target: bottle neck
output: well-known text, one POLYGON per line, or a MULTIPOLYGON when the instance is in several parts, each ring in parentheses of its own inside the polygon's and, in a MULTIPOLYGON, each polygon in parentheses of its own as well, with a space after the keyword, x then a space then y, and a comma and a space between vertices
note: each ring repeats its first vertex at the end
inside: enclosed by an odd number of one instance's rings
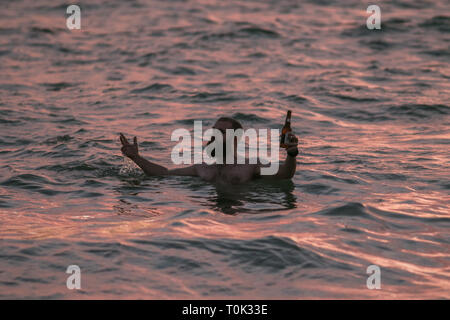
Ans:
POLYGON ((285 121, 284 127, 285 126, 286 127, 290 127, 291 121, 290 117, 289 119, 288 117, 285 121))
POLYGON ((285 125, 290 125, 291 121, 291 113, 292 112, 288 111, 285 121, 285 125))

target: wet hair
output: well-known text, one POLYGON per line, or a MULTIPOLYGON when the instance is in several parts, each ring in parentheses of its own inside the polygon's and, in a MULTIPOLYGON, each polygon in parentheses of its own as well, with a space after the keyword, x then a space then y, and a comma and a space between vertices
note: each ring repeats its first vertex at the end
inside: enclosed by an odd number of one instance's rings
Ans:
POLYGON ((232 124, 232 129, 235 130, 239 129, 243 129, 243 128, 240 122, 232 118, 228 117, 222 117, 218 119, 216 123, 221 121, 228 122, 232 124))

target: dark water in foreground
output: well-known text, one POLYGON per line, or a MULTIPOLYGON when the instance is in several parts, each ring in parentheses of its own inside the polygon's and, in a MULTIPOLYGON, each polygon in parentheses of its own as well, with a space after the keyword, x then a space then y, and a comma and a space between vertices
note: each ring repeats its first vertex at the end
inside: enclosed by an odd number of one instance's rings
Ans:
POLYGON ((368 31, 365 26, 367 4, 356 1, 82 1, 82 30, 70 32, 65 28, 65 3, 58 1, 18 1, 2 3, 0 22, 0 298, 426 298, 450 298, 450 167, 450 85, 450 21, 448 1, 381 1, 382 31, 368 31), (138 170, 130 169, 119 152, 118 132, 139 136, 142 155, 170 167, 171 131, 181 127, 192 129, 193 120, 205 120, 210 126, 219 116, 232 115, 248 128, 280 128, 287 108, 293 110, 293 128, 302 140, 297 172, 292 182, 254 183, 232 188, 217 186, 190 178, 145 178, 138 170), (66 289, 66 267, 73 264, 81 266, 83 290, 76 292, 66 289), (366 289, 366 267, 375 264, 381 267, 382 290, 366 289))

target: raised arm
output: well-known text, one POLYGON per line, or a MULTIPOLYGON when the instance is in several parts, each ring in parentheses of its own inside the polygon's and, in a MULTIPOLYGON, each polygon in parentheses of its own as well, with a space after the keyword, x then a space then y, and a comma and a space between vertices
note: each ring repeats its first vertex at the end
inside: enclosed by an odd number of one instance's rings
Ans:
POLYGON ((286 159, 283 164, 279 166, 278 172, 274 175, 260 175, 260 166, 257 167, 256 171, 257 176, 264 178, 275 179, 291 179, 294 175, 296 171, 296 157, 298 154, 298 140, 296 136, 290 133, 290 142, 287 149, 286 148, 287 154, 286 159))
POLYGON ((145 174, 150 176, 163 175, 169 175, 192 176, 196 176, 197 174, 196 167, 194 166, 169 170, 165 167, 151 162, 140 156, 138 148, 137 138, 135 136, 131 145, 122 133, 120 135, 120 140, 122 144, 121 150, 124 155, 128 157, 134 162, 143 170, 145 174))

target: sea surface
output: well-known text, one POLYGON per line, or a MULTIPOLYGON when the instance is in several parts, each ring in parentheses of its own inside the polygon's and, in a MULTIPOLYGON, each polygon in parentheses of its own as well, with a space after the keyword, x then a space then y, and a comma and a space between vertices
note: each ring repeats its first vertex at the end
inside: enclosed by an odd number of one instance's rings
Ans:
POLYGON ((145 299, 199 298, 338 299, 450 299, 450 1, 366 1, 296 0, 75 1, 81 8, 81 31, 66 28, 66 1, 3 1, 0 12, 0 299, 88 299, 92 298, 145 299), (232 116, 248 128, 281 129, 287 109, 293 112, 292 126, 301 143, 294 179, 275 182, 258 181, 238 186, 215 185, 192 177, 147 177, 121 154, 118 133, 137 137, 142 156, 173 169, 171 132, 181 127, 193 131, 193 120, 202 120, 205 129, 221 116, 232 116), (367 5, 376 3, 381 9, 381 30, 367 30, 367 5), (79 265, 81 272, 81 291, 66 288, 69 265, 79 265), (366 288, 369 265, 380 266, 381 290, 366 288))

